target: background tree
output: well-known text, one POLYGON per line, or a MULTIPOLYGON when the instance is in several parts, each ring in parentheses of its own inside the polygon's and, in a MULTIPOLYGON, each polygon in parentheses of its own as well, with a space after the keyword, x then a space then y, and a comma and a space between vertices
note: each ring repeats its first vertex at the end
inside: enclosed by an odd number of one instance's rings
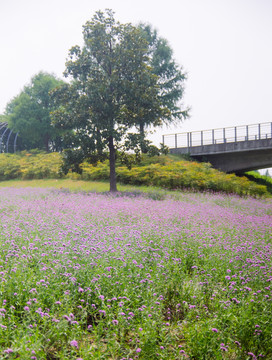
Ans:
POLYGON ((110 191, 116 191, 115 159, 115 153, 118 146, 132 136, 129 132, 138 122, 141 116, 153 118, 160 122, 169 110, 161 104, 159 96, 160 89, 158 83, 158 78, 152 71, 148 54, 148 43, 140 29, 128 24, 121 24, 115 21, 112 10, 106 10, 105 14, 99 10, 83 27, 84 45, 82 49, 78 46, 74 46, 69 53, 69 59, 66 63, 65 75, 71 77, 72 81, 70 85, 65 85, 53 92, 54 103, 60 107, 52 113, 53 124, 60 129, 69 129, 74 131, 75 147, 80 144, 80 149, 87 157, 94 151, 102 154, 106 147, 109 151, 110 173, 110 191))
POLYGON ((163 106, 164 106, 169 110, 161 120, 159 123, 157 119, 151 118, 149 114, 139 117, 138 122, 138 128, 143 144, 142 149, 143 153, 147 150, 144 146, 145 132, 145 128, 150 125, 155 126, 165 124, 174 124, 184 120, 188 117, 189 109, 183 107, 181 101, 184 94, 184 83, 186 79, 186 75, 181 66, 178 65, 173 58, 173 52, 166 39, 159 37, 157 31, 147 24, 140 24, 139 27, 148 43, 148 48, 149 64, 152 70, 152 73, 158 77, 159 93, 159 98, 163 106))
POLYGON ((58 133, 51 124, 50 113, 53 109, 49 94, 49 92, 58 86, 64 84, 63 80, 58 80, 55 76, 44 72, 40 72, 32 78, 29 85, 25 86, 22 92, 17 96, 7 105, 5 113, 9 128, 19 133, 18 146, 21 150, 37 148, 42 149, 47 151, 52 150, 59 150, 62 146, 62 142, 59 131, 58 133))
POLYGON ((0 114, 0 123, 2 123, 7 122, 8 118, 6 115, 2 114, 0 114))

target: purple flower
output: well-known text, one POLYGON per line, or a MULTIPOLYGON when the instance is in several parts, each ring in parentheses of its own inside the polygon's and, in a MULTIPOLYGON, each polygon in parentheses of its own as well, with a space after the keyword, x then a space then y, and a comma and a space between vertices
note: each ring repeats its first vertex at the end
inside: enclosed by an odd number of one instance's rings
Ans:
POLYGON ((212 328, 212 331, 217 333, 218 331, 218 329, 214 328, 212 328))
POLYGON ((70 343, 71 346, 78 348, 78 342, 76 340, 72 340, 70 343))
POLYGON ((136 351, 136 353, 140 353, 141 352, 141 348, 137 348, 136 351))
POLYGON ((27 306, 25 306, 24 309, 25 311, 29 311, 31 309, 27 306))
POLYGON ((8 354, 13 352, 14 351, 10 348, 6 348, 8 349, 4 350, 5 351, 3 352, 8 354))
POLYGON ((228 351, 228 346, 224 346, 226 345, 223 343, 221 343, 220 346, 222 351, 228 351))
POLYGON ((248 352, 248 355, 252 356, 254 360, 257 359, 257 358, 254 353, 250 352, 248 352))

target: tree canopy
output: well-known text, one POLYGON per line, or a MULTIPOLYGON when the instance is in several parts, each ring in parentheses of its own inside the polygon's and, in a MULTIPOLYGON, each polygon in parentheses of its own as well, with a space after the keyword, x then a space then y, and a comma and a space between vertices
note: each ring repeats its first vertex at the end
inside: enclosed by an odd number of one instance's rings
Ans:
POLYGON ((75 148, 83 152, 87 156, 94 152, 102 153, 107 148, 109 152, 110 168, 110 191, 116 191, 115 161, 115 153, 117 148, 123 144, 134 146, 137 139, 137 133, 132 132, 134 128, 138 126, 140 119, 144 119, 149 124, 160 125, 164 119, 170 118, 170 109, 162 98, 159 76, 155 74, 151 65, 151 60, 149 44, 141 29, 130 24, 121 24, 114 19, 114 14, 110 9, 104 13, 100 11, 96 12, 92 19, 83 26, 83 34, 84 44, 82 48, 75 46, 71 48, 66 65, 65 77, 71 77, 71 83, 63 85, 52 92, 54 103, 58 108, 52 112, 53 123, 57 128, 73 130, 73 140, 75 148))
MULTIPOLYGON (((158 78, 159 94, 159 98, 162 104, 169 110, 161 121, 166 124, 173 124, 182 121, 188 117, 189 108, 184 108, 181 102, 184 92, 184 83, 186 79, 186 73, 184 72, 182 67, 177 64, 173 57, 173 52, 169 44, 166 39, 159 37, 157 31, 151 27, 151 25, 140 23, 139 28, 143 31, 143 35, 148 43, 148 48, 149 64, 153 72, 158 78)), ((151 125, 157 125, 153 119, 142 117, 139 120, 139 128, 140 132, 144 137, 144 127, 151 125)))
POLYGON ((7 120, 9 128, 19 133, 18 145, 21 150, 37 148, 47 150, 58 150, 61 146, 61 141, 59 132, 54 129, 51 124, 50 113, 53 109, 49 94, 50 91, 60 85, 64 84, 63 80, 58 80, 55 76, 44 72, 40 72, 32 78, 29 84, 25 86, 22 92, 7 104, 5 114, 5 119, 7 120))

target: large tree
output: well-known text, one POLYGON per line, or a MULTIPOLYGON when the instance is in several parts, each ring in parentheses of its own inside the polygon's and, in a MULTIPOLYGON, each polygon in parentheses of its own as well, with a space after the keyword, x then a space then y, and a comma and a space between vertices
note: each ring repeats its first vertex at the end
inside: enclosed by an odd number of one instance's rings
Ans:
POLYGON ((10 102, 6 107, 5 113, 9 128, 20 134, 18 140, 20 149, 31 149, 36 148, 43 149, 47 151, 52 150, 58 150, 61 146, 60 134, 55 130, 51 124, 50 113, 53 109, 49 94, 49 92, 58 86, 63 85, 63 81, 58 79, 53 75, 44 72, 40 72, 32 78, 29 84, 24 87, 20 94, 10 101, 10 102))
POLYGON ((115 21, 113 12, 107 9, 105 13, 98 11, 83 27, 84 47, 75 46, 70 50, 66 68, 65 75, 71 78, 71 83, 57 89, 52 95, 59 108, 52 113, 53 122, 57 128, 74 130, 75 147, 79 147, 85 151, 87 156, 93 151, 103 152, 106 147, 109 151, 110 173, 110 191, 116 191, 115 156, 117 146, 125 142, 126 138, 131 138, 131 130, 138 122, 140 117, 156 119, 159 123, 169 111, 167 107, 162 105, 160 98, 160 89, 157 76, 151 71, 149 53, 148 42, 144 36, 142 30, 129 24, 121 24, 115 21))

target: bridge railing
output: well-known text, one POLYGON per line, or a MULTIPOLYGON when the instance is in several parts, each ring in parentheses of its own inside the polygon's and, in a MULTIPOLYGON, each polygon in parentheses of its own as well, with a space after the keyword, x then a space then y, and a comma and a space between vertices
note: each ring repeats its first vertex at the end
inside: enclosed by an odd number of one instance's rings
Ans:
POLYGON ((245 125, 233 127, 229 127, 206 130, 163 135, 162 140, 164 145, 168 146, 170 148, 190 148, 196 146, 202 146, 207 145, 227 143, 231 143, 272 138, 272 122, 265 122, 267 123, 262 123, 250 125, 245 125))

